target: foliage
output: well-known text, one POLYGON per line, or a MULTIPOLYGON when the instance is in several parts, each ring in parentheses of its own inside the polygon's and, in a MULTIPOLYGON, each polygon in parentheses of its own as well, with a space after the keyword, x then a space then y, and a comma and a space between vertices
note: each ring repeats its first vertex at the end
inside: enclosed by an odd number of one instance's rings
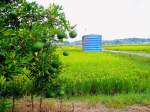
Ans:
POLYGON ((0 77, 0 95, 1 97, 4 92, 6 87, 6 81, 5 77, 1 76, 0 77))
MULTIPOLYGON (((45 95, 48 90, 46 89, 51 89, 52 86, 59 85, 56 83, 59 72, 61 72, 62 66, 58 56, 55 52, 56 45, 54 44, 58 41, 61 41, 67 37, 69 31, 73 30, 69 22, 66 18, 62 7, 58 5, 52 4, 46 9, 34 2, 29 3, 24 0, 9 0, 5 1, 0 1, 0 17, 1 15, 0 22, 1 22, 0 27, 0 35, 1 33, 0 42, 0 78, 4 78, 4 82, 6 79, 4 90, 1 95, 8 97, 9 96, 17 97, 21 97, 22 95, 27 94, 45 95), (63 33, 64 37, 59 38, 59 32, 63 33), (26 86, 31 85, 28 87, 26 86)), ((1 83, 0 89, 4 87, 1 83)))
POLYGON ((3 91, 1 95, 8 98, 9 97, 13 96, 15 98, 19 98, 23 96, 28 90, 30 87, 31 86, 27 87, 28 83, 29 85, 28 78, 25 76, 14 76, 12 80, 8 81, 5 82, 5 89, 4 87, 3 91))
POLYGON ((0 112, 5 112, 9 109, 11 108, 11 103, 5 99, 4 98, 0 98, 0 112))

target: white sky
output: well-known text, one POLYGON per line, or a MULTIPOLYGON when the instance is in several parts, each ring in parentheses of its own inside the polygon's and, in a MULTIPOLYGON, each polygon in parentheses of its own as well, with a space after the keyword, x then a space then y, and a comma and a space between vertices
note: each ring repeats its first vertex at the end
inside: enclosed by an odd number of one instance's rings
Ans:
POLYGON ((78 37, 72 40, 81 40, 82 35, 87 34, 99 34, 103 35, 103 39, 106 40, 114 39, 119 38, 133 37, 137 37, 150 38, 150 0, 27 0, 30 1, 38 1, 36 2, 47 7, 49 3, 56 3, 62 5, 64 9, 64 11, 67 17, 71 22, 73 24, 77 24, 76 28, 78 33, 78 37))

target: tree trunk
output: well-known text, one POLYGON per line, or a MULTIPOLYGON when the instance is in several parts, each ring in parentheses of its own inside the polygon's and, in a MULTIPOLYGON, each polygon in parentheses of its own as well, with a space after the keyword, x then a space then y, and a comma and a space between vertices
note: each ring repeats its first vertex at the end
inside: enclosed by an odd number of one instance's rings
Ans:
POLYGON ((74 112, 74 107, 75 109, 74 104, 74 103, 72 103, 72 112, 74 112))
POLYGON ((41 95, 40 102, 40 112, 42 112, 42 97, 41 95))
POLYGON ((31 94, 31 103, 32 107, 31 108, 31 112, 34 112, 34 104, 33 99, 34 101, 33 94, 31 94))
POLYGON ((60 101, 60 108, 59 112, 62 112, 63 106, 63 102, 61 98, 60 101))
POLYGON ((14 112, 15 106, 15 99, 13 95, 12 101, 13 105, 12 106, 12 112, 14 112))

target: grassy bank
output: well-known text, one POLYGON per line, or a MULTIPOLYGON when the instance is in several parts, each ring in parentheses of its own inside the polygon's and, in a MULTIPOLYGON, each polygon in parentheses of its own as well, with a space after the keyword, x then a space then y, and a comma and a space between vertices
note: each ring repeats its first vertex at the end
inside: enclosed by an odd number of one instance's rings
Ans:
POLYGON ((108 46, 104 46, 104 49, 107 50, 112 50, 125 51, 136 51, 140 52, 138 51, 143 52, 150 53, 150 45, 112 45, 108 46))
POLYGON ((107 95, 103 95, 91 96, 92 95, 84 96, 75 96, 68 98, 70 99, 65 99, 65 101, 80 102, 86 102, 92 104, 102 103, 109 107, 117 108, 121 108, 131 105, 137 104, 142 105, 140 104, 145 105, 150 105, 150 95, 148 93, 140 94, 132 93, 128 93, 130 94, 119 94, 112 96, 107 95))

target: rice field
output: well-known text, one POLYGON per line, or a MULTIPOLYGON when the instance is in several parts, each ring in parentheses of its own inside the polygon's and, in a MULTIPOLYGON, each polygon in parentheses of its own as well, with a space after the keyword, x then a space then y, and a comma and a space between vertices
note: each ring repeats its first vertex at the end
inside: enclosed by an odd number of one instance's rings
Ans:
MULTIPOLYGON (((100 52, 93 52, 88 53, 82 52, 80 48, 72 47, 68 48, 64 48, 69 51, 69 56, 61 56, 61 59, 65 66, 63 72, 60 76, 60 79, 63 80, 64 84, 64 89, 65 95, 69 96, 73 96, 94 95, 98 95, 103 94, 108 95, 112 95, 120 93, 124 94, 129 93, 149 93, 150 91, 150 59, 148 59, 136 56, 127 55, 123 55, 100 52)), ((62 53, 62 51, 59 52, 62 53)))
POLYGON ((107 50, 112 50, 125 51, 138 51, 143 52, 150 53, 150 45, 111 45, 107 46, 104 46, 104 49, 107 50))

